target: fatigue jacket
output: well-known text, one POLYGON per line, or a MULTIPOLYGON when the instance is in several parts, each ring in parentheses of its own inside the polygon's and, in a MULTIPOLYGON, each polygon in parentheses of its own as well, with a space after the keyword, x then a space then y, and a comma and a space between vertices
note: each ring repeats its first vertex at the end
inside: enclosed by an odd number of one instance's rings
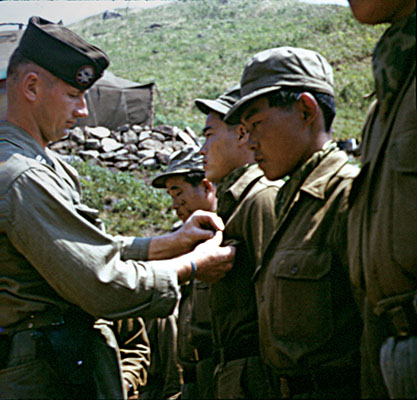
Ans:
POLYGON ((362 168, 359 176, 355 179, 349 201, 350 207, 348 230, 349 244, 349 260, 352 282, 359 295, 365 326, 362 344, 362 396, 373 398, 388 397, 379 364, 381 346, 386 339, 393 334, 392 326, 386 312, 403 302, 410 302, 417 292, 417 126, 416 91, 416 12, 408 17, 393 24, 384 34, 375 48, 373 62, 377 99, 371 106, 363 132, 362 149, 362 168))
POLYGON ((256 266, 260 261, 267 244, 274 231, 274 212, 275 200, 281 181, 273 183, 263 178, 263 172, 255 165, 243 167, 234 171, 224 178, 217 189, 217 195, 219 199, 217 213, 225 222, 224 241, 234 240, 238 243, 233 267, 221 281, 211 285, 210 302, 215 350, 222 352, 233 347, 236 357, 240 351, 243 356, 235 358, 244 358, 250 348, 253 355, 259 354, 258 343, 258 323, 255 292, 252 277, 256 266))
POLYGON ((0 122, 0 280, 2 289, 0 293, 0 326, 4 330, 10 330, 26 321, 30 324, 30 316, 52 308, 65 311, 73 305, 91 315, 108 319, 118 319, 134 316, 160 316, 169 315, 175 307, 179 294, 176 271, 169 268, 155 267, 151 262, 135 262, 145 256, 147 242, 138 238, 119 238, 108 235, 95 226, 96 216, 91 209, 82 204, 80 187, 76 172, 73 168, 58 158, 49 149, 43 150, 32 137, 21 129, 8 122, 0 122))
MULTIPOLYGON (((405 21, 400 21, 398 29, 402 29, 411 24, 412 33, 402 47, 408 51, 409 55, 394 46, 389 48, 388 54, 375 60, 375 65, 384 65, 389 68, 392 61, 389 57, 403 58, 404 67, 400 74, 389 74, 398 81, 386 83, 376 79, 378 89, 381 85, 381 91, 377 90, 378 97, 371 110, 363 133, 362 156, 362 171, 354 183, 350 201, 352 205, 349 224, 349 249, 352 278, 354 285, 366 291, 367 299, 374 308, 379 305, 383 312, 385 302, 391 298, 409 293, 417 293, 417 122, 416 99, 416 40, 415 36, 416 12, 405 21), (386 92, 392 86, 397 87, 395 100, 387 106, 386 92), (387 114, 381 113, 381 108, 388 108, 387 114), (398 82, 400 76, 403 82, 398 82)), ((383 46, 391 31, 401 39, 401 31, 395 32, 397 28, 394 24, 381 40, 378 46, 383 46)))
POLYGON ((261 353, 266 363, 279 374, 298 375, 326 368, 358 367, 359 340, 361 332, 361 321, 350 290, 346 245, 347 215, 347 200, 352 181, 358 170, 347 163, 347 155, 332 144, 323 151, 317 153, 293 174, 280 191, 277 204, 278 224, 276 232, 256 273, 256 292, 258 301, 261 353))

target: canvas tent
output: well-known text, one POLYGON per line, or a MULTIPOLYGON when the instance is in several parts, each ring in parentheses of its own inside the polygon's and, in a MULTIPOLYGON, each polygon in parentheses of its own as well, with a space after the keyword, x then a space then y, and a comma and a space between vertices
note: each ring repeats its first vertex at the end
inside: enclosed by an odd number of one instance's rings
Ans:
POLYGON ((23 34, 23 30, 8 30, 6 31, 1 31, 0 34, 0 120, 5 119, 6 105, 6 75, 8 62, 9 58, 18 44, 21 36, 23 34))
POLYGON ((153 121, 154 103, 153 97, 154 89, 154 83, 141 84, 118 77, 106 70, 103 77, 96 82, 89 90, 86 95, 87 104, 89 112, 89 117, 78 120, 78 125, 83 126, 104 126, 113 129, 125 124, 136 124, 152 126, 153 121))

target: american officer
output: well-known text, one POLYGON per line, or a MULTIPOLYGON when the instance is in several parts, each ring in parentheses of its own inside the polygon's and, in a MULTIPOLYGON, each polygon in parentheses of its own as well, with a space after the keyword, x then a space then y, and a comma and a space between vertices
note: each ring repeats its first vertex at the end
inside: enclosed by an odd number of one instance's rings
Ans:
POLYGON ((107 55, 68 29, 37 17, 32 17, 18 47, 13 54, 8 66, 7 87, 8 103, 7 120, 0 122, 0 268, 1 272, 0 313, 0 396, 6 398, 100 397, 119 398, 124 395, 117 355, 92 326, 94 319, 100 317, 111 320, 140 316, 164 316, 171 313, 178 301, 179 283, 189 280, 193 269, 191 262, 197 267, 196 277, 210 281, 220 279, 231 266, 233 247, 220 248, 222 222, 210 213, 197 214, 177 232, 150 239, 109 236, 96 226, 96 213, 81 202, 80 186, 75 170, 47 149, 48 143, 62 138, 77 119, 87 115, 84 92, 99 78, 109 63, 107 55), (195 241, 210 239, 187 254, 179 255, 193 249, 195 241), (214 226, 213 230, 201 229, 201 224, 214 226), (139 261, 147 259, 159 260, 151 262, 139 261))

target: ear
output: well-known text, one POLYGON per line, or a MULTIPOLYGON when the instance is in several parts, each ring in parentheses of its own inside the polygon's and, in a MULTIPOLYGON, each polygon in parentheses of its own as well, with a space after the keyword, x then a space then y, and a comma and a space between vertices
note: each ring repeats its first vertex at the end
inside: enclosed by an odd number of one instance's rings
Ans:
POLYGON ((249 133, 243 124, 239 124, 236 128, 236 132, 238 136, 238 146, 240 147, 245 146, 248 144, 249 140, 249 133))
POLYGON ((205 177, 201 182, 201 184, 206 195, 208 195, 215 192, 215 188, 213 183, 207 179, 205 177))
POLYGON ((304 128, 312 124, 317 118, 319 114, 319 106, 316 100, 313 95, 307 92, 303 92, 301 95, 300 100, 296 103, 299 111, 303 120, 304 128))
POLYGON ((24 97, 30 102, 34 102, 38 98, 40 91, 40 84, 41 84, 39 75, 37 73, 33 72, 29 72, 23 77, 22 82, 22 88, 24 97))

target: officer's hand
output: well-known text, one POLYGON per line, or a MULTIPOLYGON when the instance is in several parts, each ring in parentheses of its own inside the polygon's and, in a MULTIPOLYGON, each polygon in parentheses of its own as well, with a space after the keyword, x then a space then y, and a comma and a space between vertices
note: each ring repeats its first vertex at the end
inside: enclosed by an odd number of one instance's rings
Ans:
POLYGON ((222 231, 217 231, 213 237, 205 242, 197 246, 190 254, 191 258, 197 266, 197 270, 194 277, 205 282, 211 283, 220 281, 232 267, 232 265, 235 253, 235 247, 231 246, 227 246, 221 247, 220 245, 222 241, 222 231))
POLYGON ((224 229, 223 220, 214 213, 200 210, 197 210, 191 215, 180 229, 176 233, 179 244, 186 251, 190 251, 199 243, 207 240, 213 238, 216 232, 224 229))

